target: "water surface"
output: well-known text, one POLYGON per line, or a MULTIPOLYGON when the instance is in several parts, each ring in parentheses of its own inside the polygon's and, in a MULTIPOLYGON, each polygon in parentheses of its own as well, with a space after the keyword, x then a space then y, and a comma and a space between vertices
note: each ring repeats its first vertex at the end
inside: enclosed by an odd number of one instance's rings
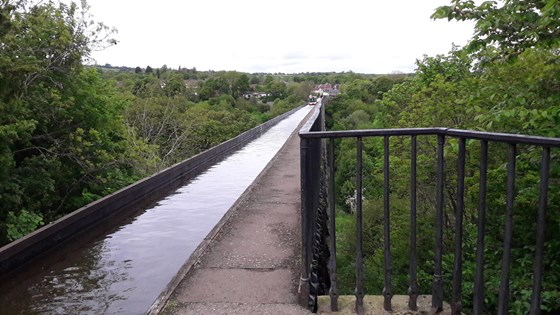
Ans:
POLYGON ((0 285, 0 314, 144 314, 199 244, 273 157, 309 111, 311 107, 305 107, 296 112, 258 138, 164 198, 143 209, 138 209, 137 214, 111 226, 103 225, 81 234, 63 246, 32 262, 0 285))

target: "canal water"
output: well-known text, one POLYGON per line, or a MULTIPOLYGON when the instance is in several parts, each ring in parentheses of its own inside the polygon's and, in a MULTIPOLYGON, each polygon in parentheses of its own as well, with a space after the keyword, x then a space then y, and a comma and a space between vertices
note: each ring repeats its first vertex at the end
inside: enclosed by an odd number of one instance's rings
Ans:
POLYGON ((15 274, 0 284, 0 314, 144 314, 192 253, 210 231, 274 156, 312 107, 304 107, 282 121, 258 138, 164 198, 136 212, 135 216, 116 222, 111 226, 103 226, 84 232, 66 244, 31 262, 15 274))

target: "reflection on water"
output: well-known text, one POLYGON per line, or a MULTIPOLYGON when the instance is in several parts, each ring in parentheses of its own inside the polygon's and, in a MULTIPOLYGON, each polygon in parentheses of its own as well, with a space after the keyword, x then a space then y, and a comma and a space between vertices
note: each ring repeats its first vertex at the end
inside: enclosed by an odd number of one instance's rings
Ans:
POLYGON ((168 196, 142 211, 135 217, 119 223, 118 227, 98 228, 85 232, 68 244, 29 264, 15 275, 0 284, 0 314, 142 314, 146 311, 204 238, 277 152, 310 109, 306 106, 279 123, 263 135, 168 196))

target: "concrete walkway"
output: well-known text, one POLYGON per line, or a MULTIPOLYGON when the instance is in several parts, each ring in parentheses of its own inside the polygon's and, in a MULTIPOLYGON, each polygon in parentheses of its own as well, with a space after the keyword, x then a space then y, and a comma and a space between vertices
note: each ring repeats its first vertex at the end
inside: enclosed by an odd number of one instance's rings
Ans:
POLYGON ((300 185, 299 136, 294 133, 267 168, 254 183, 251 189, 242 196, 242 200, 231 211, 231 215, 208 245, 200 258, 188 272, 173 291, 161 314, 309 314, 311 313, 297 304, 296 294, 299 278, 301 260, 300 207, 300 185))

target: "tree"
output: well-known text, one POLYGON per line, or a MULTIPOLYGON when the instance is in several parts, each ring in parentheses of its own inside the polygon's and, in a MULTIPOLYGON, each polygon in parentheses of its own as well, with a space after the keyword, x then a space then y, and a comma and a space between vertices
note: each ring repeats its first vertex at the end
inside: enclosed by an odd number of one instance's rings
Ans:
POLYGON ((184 95, 186 92, 186 87, 184 82, 183 77, 180 73, 175 73, 175 72, 168 76, 168 77, 163 88, 164 93, 169 97, 172 97, 180 95, 184 95))
POLYGON ((362 79, 357 79, 343 86, 343 90, 350 98, 359 99, 365 102, 370 103, 377 97, 376 93, 372 93, 374 86, 372 80, 362 79))
POLYGON ((131 92, 136 96, 145 98, 147 97, 159 95, 163 94, 163 91, 161 87, 159 79, 153 76, 141 76, 143 77, 138 77, 134 83, 133 87, 131 92))
POLYGON ((404 77, 396 75, 392 75, 394 76, 384 76, 378 77, 373 80, 373 90, 377 95, 378 100, 383 98, 383 93, 385 93, 389 91, 394 85, 398 83, 402 83, 404 81, 404 77))
POLYGON ((12 25, 11 17, 12 13, 16 8, 16 6, 12 4, 11 4, 7 1, 2 1, 2 5, 0 7, 0 36, 4 36, 10 29, 12 25))
POLYGON ((187 122, 185 121, 182 113, 185 111, 185 100, 178 97, 169 97, 161 95, 155 95, 142 98, 139 97, 135 99, 134 103, 127 107, 124 114, 126 123, 131 133, 147 142, 147 144, 155 149, 151 157, 152 161, 156 163, 151 171, 162 169, 197 153, 185 146, 189 133, 186 127, 187 122))
POLYGON ((122 123, 120 112, 127 102, 102 80, 96 70, 83 68, 82 62, 89 59, 90 50, 116 43, 108 39, 112 31, 103 25, 90 22, 85 1, 80 8, 74 3, 67 5, 50 2, 31 5, 26 1, 20 1, 14 4, 1 7, 0 56, 0 169, 0 244, 4 244, 8 239, 14 239, 77 208, 129 183, 137 176, 134 165, 141 164, 141 159, 131 162, 130 157, 142 150, 143 146, 133 147, 129 145, 131 139, 122 123))
POLYGON ((203 82, 199 82, 200 86, 198 92, 202 100, 206 100, 224 93, 229 93, 230 91, 229 85, 222 76, 215 76, 210 78, 203 82))
POLYGON ((235 98, 240 96, 249 89, 249 79, 247 75, 243 73, 240 73, 236 71, 229 71, 221 73, 218 75, 227 86, 228 94, 235 98))
POLYGON ((291 84, 290 89, 292 94, 297 96, 300 100, 307 100, 310 94, 310 93, 313 89, 313 83, 309 81, 302 81, 297 84, 291 84))
MULTIPOLYGON (((235 91, 237 95, 235 96, 239 97, 250 89, 249 78, 246 73, 242 73, 236 82, 235 91)), ((232 95, 232 96, 236 97, 233 95, 232 95)))
POLYGON ((528 48, 537 47, 548 49, 558 48, 560 41, 560 6, 557 0, 507 0, 499 4, 494 1, 484 1, 478 6, 471 0, 453 0, 451 5, 438 7, 432 17, 438 19, 471 20, 476 22, 474 36, 468 46, 468 52, 479 52, 495 45, 501 56, 508 59, 517 56, 528 48))
POLYGON ((149 74, 153 73, 153 69, 148 65, 146 68, 145 73, 148 74, 149 74))
MULTIPOLYGON (((488 1, 475 8, 472 1, 452 1, 456 6, 440 8, 436 13, 462 14, 477 21, 477 27, 486 27, 487 33, 479 32, 466 50, 454 46, 450 53, 433 57, 426 56, 418 62, 414 76, 390 88, 374 79, 374 88, 364 79, 350 81, 343 89, 345 93, 332 100, 327 107, 327 125, 333 129, 372 128, 442 127, 527 134, 554 137, 560 137, 560 66, 557 43, 558 26, 545 28, 558 22, 557 1, 505 1, 501 7, 488 1), (504 23, 512 23, 512 28, 519 30, 518 38, 505 36, 501 28, 507 28, 504 23), (364 103, 374 91, 386 91, 381 98, 369 104, 364 103), (542 31, 544 35, 530 35, 542 31), (554 15, 554 21, 545 20, 554 15)), ((532 147, 518 146, 513 248, 510 286, 512 299, 509 314, 527 314, 531 291, 531 276, 535 244, 537 189, 539 182, 540 153, 532 147)), ((374 142, 369 144, 364 140, 364 192, 364 245, 366 279, 372 279, 371 290, 381 291, 382 265, 383 258, 378 227, 382 218, 379 213, 383 206, 382 191, 382 147, 374 142)), ((408 195, 410 140, 391 138, 391 246, 396 258, 393 262, 395 292, 406 294, 408 263, 400 258, 407 255, 408 220, 407 200, 401 198, 408 195)), ((505 148, 492 143, 489 156, 488 187, 485 278, 486 292, 497 292, 500 280, 503 241, 505 164, 505 148)), ((421 291, 428 292, 432 276, 426 273, 434 266, 429 264, 431 247, 421 237, 433 233, 434 184, 435 140, 419 137, 417 184, 418 209, 419 247, 419 281, 421 291)), ((467 159, 465 185, 463 297, 464 312, 468 313, 472 297, 474 261, 477 215, 479 142, 467 142, 467 159)), ((560 258, 560 240, 555 230, 559 224, 560 190, 558 181, 551 181, 546 223, 545 258, 541 308, 543 312, 556 313, 560 310, 560 273, 556 267, 560 258)), ((445 203, 444 208, 445 224, 443 265, 449 267, 443 273, 450 276, 454 258, 452 253, 453 233, 452 223, 455 221, 457 139, 446 139, 445 203)), ((337 198, 340 209, 345 209, 344 201, 354 195, 355 147, 342 140, 337 145, 336 172, 337 198)), ((338 259, 344 266, 353 264, 354 225, 349 224, 336 233, 341 241, 338 259)), ((353 288, 351 270, 340 268, 341 292, 350 293, 353 288)), ((492 294, 486 294, 484 313, 496 314, 496 297, 492 294)), ((344 225, 355 219, 342 212, 336 220, 344 225)), ((550 170, 551 179, 560 176, 560 166, 556 163, 550 170)))
POLYGON ((269 100, 274 99, 280 98, 284 98, 288 96, 286 83, 282 81, 280 81, 269 75, 269 77, 268 75, 265 80, 265 84, 264 88, 269 95, 270 93, 269 100))
POLYGON ((138 74, 142 72, 142 70, 138 65, 135 69, 135 73, 138 74))
POLYGON ((260 82, 260 78, 258 76, 254 75, 251 78, 249 83, 253 85, 259 84, 260 82))

